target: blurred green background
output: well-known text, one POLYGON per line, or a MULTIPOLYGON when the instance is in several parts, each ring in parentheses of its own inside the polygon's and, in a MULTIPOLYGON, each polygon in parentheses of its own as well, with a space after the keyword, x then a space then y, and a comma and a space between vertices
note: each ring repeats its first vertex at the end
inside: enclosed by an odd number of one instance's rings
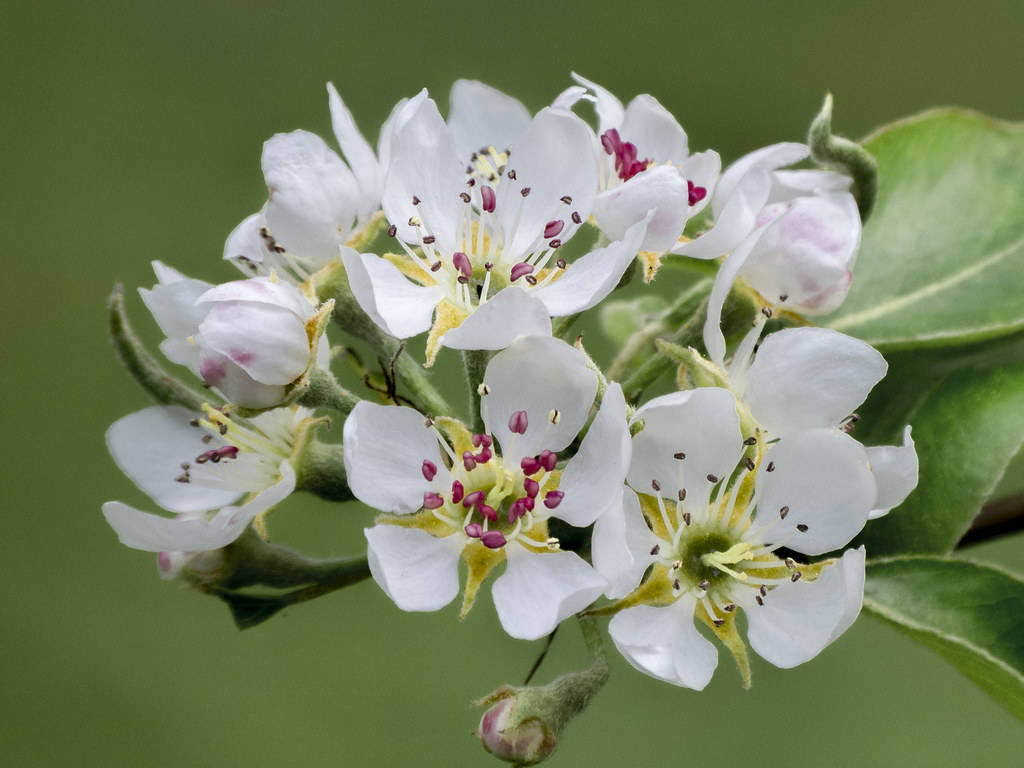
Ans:
MULTIPOLYGON (((520 683, 540 647, 504 637, 487 599, 460 625, 452 607, 435 615, 404 615, 370 582, 295 609, 256 629, 238 633, 220 603, 158 580, 153 556, 122 548, 99 514, 104 499, 144 504, 144 497, 116 470, 103 445, 107 425, 148 402, 116 365, 104 335, 104 303, 115 281, 125 283, 136 324, 149 340, 159 339, 133 288, 153 283, 149 262, 158 259, 211 282, 239 277, 220 257, 226 234, 265 199, 259 160, 263 140, 300 126, 329 136, 325 81, 333 80, 370 140, 396 100, 426 87, 444 103, 452 80, 472 76, 514 94, 536 109, 569 84, 574 69, 626 99, 651 92, 680 119, 694 149, 716 148, 727 162, 768 142, 801 139, 826 90, 835 93, 835 128, 855 138, 888 121, 935 105, 958 104, 1014 121, 1024 119, 1024 11, 1019 0, 974 3, 822 2, 468 3, 8 2, 0 26, 0 131, 5 289, 0 367, 6 400, 3 454, 0 626, 0 764, 14 766, 413 766, 490 765, 471 734, 480 714, 467 703, 503 683, 520 683)), ((797 670, 780 671, 754 659, 754 690, 745 693, 727 656, 707 692, 695 693, 650 680, 615 657, 610 684, 568 732, 551 766, 738 764, 763 761, 844 765, 1017 765, 1024 746, 1024 728, 942 660, 866 617, 822 656, 797 670)), ((317 554, 358 552, 368 515, 299 498, 271 520, 273 534, 317 554)), ((585 661, 574 628, 564 627, 538 681, 585 661)), ((1024 571, 1020 536, 967 551, 967 555, 1024 571)))

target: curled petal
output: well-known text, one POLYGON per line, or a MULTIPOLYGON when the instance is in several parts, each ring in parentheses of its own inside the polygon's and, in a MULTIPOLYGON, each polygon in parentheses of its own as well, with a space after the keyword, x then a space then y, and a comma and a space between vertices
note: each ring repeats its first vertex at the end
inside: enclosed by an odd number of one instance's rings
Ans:
POLYGON ((869 519, 880 517, 900 504, 917 485, 919 464, 914 442, 911 436, 911 426, 905 426, 902 446, 884 446, 867 448, 867 453, 878 488, 878 495, 873 509, 869 515, 869 519))
POLYGON ((443 297, 443 292, 439 286, 420 287, 412 283, 391 263, 373 254, 359 254, 350 248, 342 247, 341 254, 348 275, 353 296, 367 315, 381 328, 396 338, 403 339, 411 337, 430 329, 433 310, 443 297))

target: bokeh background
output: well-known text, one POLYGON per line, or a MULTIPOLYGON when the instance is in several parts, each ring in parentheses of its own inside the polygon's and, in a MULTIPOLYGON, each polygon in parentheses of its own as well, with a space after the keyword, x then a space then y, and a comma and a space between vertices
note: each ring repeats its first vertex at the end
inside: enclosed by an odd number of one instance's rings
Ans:
MULTIPOLYGON (((0 25, 0 238, 4 279, 0 360, 4 403, 0 554, 0 764, 14 766, 454 766, 491 764, 471 735, 480 714, 467 703, 503 683, 519 683, 541 646, 504 637, 487 598, 460 624, 452 607, 435 615, 404 615, 370 582, 296 608, 258 628, 239 633, 218 602, 158 580, 153 556, 122 548, 99 514, 103 500, 145 501, 107 456, 102 434, 115 418, 149 404, 114 362, 104 331, 105 298, 116 281, 125 283, 136 324, 148 340, 159 339, 133 288, 153 283, 149 261, 159 259, 212 282, 238 277, 220 258, 225 235, 266 198, 259 163, 261 144, 274 133, 302 127, 330 136, 325 83, 333 80, 367 136, 373 137, 395 101, 426 86, 443 103, 455 77, 481 78, 538 108, 569 84, 573 69, 627 98, 651 92, 680 119, 694 149, 716 148, 727 161, 768 142, 801 139, 827 89, 836 97, 835 126, 850 137, 931 106, 957 104, 1015 121, 1024 119, 1024 12, 1018 0, 941 3, 864 0, 860 2, 519 2, 379 3, 305 2, 58 2, 6 0, 0 25)), ((866 617, 820 657, 799 669, 782 672, 754 659, 754 690, 745 693, 728 657, 703 694, 675 688, 637 674, 616 656, 608 687, 567 733, 552 766, 683 765, 761 763, 904 766, 1017 765, 1024 746, 1024 728, 944 661, 866 617)), ((319 554, 358 552, 369 514, 301 498, 271 519, 275 536, 319 554)), ((574 628, 564 627, 537 679, 543 682, 586 659, 574 628)), ((1024 539, 1018 536, 964 553, 1024 571, 1024 539)))

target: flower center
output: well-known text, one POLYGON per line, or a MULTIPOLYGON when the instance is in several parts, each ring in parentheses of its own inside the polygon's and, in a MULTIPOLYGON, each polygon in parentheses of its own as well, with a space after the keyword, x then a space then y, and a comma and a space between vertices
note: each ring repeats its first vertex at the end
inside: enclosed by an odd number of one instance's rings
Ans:
MULTIPOLYGON (((614 166, 617 177, 623 182, 627 181, 643 171, 655 165, 656 161, 650 158, 642 160, 638 159, 638 148, 630 142, 623 141, 617 129, 611 128, 601 135, 601 142, 605 152, 614 158, 614 166)), ((693 207, 707 196, 707 191, 705 187, 696 186, 692 181, 688 180, 688 206, 693 207)))
POLYGON ((235 418, 228 412, 203 403, 204 417, 190 419, 190 425, 202 431, 201 442, 207 449, 180 465, 181 473, 174 478, 181 483, 196 483, 245 492, 257 492, 271 486, 279 479, 281 462, 290 457, 301 425, 311 412, 301 407, 283 408, 263 413, 249 420, 235 418), (215 482, 194 477, 191 473, 192 464, 205 465, 215 476, 215 482))
MULTIPOLYGON (((489 148, 475 155, 473 163, 467 167, 467 190, 459 194, 463 205, 454 239, 438 237, 417 195, 411 200, 417 212, 408 222, 418 231, 418 242, 399 241, 411 260, 422 273, 424 283, 441 285, 449 301, 464 312, 471 312, 510 284, 529 292, 558 279, 568 264, 555 253, 582 223, 582 216, 572 208, 572 198, 567 195, 550 201, 543 226, 530 223, 526 242, 520 235, 523 210, 532 188, 519 184, 515 169, 507 167, 509 155, 489 148), (445 244, 455 242, 454 249, 445 244)), ((388 231, 393 237, 398 231, 393 225, 388 231)), ((531 223, 538 218, 532 211, 529 217, 531 223)))
MULTIPOLYGON (((439 442, 451 461, 450 473, 453 480, 449 489, 434 483, 438 469, 430 460, 423 460, 422 474, 435 490, 424 492, 423 506, 453 530, 462 530, 468 540, 477 540, 488 549, 500 549, 512 540, 538 548, 557 548, 557 540, 547 539, 545 522, 550 512, 561 503, 565 493, 557 489, 558 481, 555 471, 558 458, 554 452, 545 449, 535 456, 522 458, 519 467, 507 467, 493 449, 493 438, 487 434, 473 434, 471 440, 475 451, 464 450, 461 458, 438 433, 439 442), (543 540, 535 538, 537 532, 541 533, 543 540)), ((514 436, 526 433, 528 423, 526 411, 517 411, 510 418, 509 426, 514 436)))

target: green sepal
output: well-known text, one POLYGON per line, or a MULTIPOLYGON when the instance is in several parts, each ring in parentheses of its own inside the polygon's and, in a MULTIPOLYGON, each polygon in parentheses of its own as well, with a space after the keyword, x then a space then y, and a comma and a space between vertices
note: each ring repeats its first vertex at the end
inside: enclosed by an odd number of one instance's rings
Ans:
POLYGON ((834 135, 831 130, 832 116, 832 94, 827 93, 822 108, 810 127, 808 141, 813 159, 820 163, 831 167, 852 177, 854 184, 852 192, 857 202, 862 222, 866 222, 871 214, 877 194, 879 172, 877 163, 874 158, 866 149, 855 142, 834 135))
POLYGON ((180 405, 194 412, 200 411, 203 404, 217 399, 210 393, 201 394, 194 391, 159 365, 134 334, 127 318, 122 287, 118 284, 114 288, 108 303, 108 331, 117 358, 136 382, 153 400, 162 405, 180 405))

